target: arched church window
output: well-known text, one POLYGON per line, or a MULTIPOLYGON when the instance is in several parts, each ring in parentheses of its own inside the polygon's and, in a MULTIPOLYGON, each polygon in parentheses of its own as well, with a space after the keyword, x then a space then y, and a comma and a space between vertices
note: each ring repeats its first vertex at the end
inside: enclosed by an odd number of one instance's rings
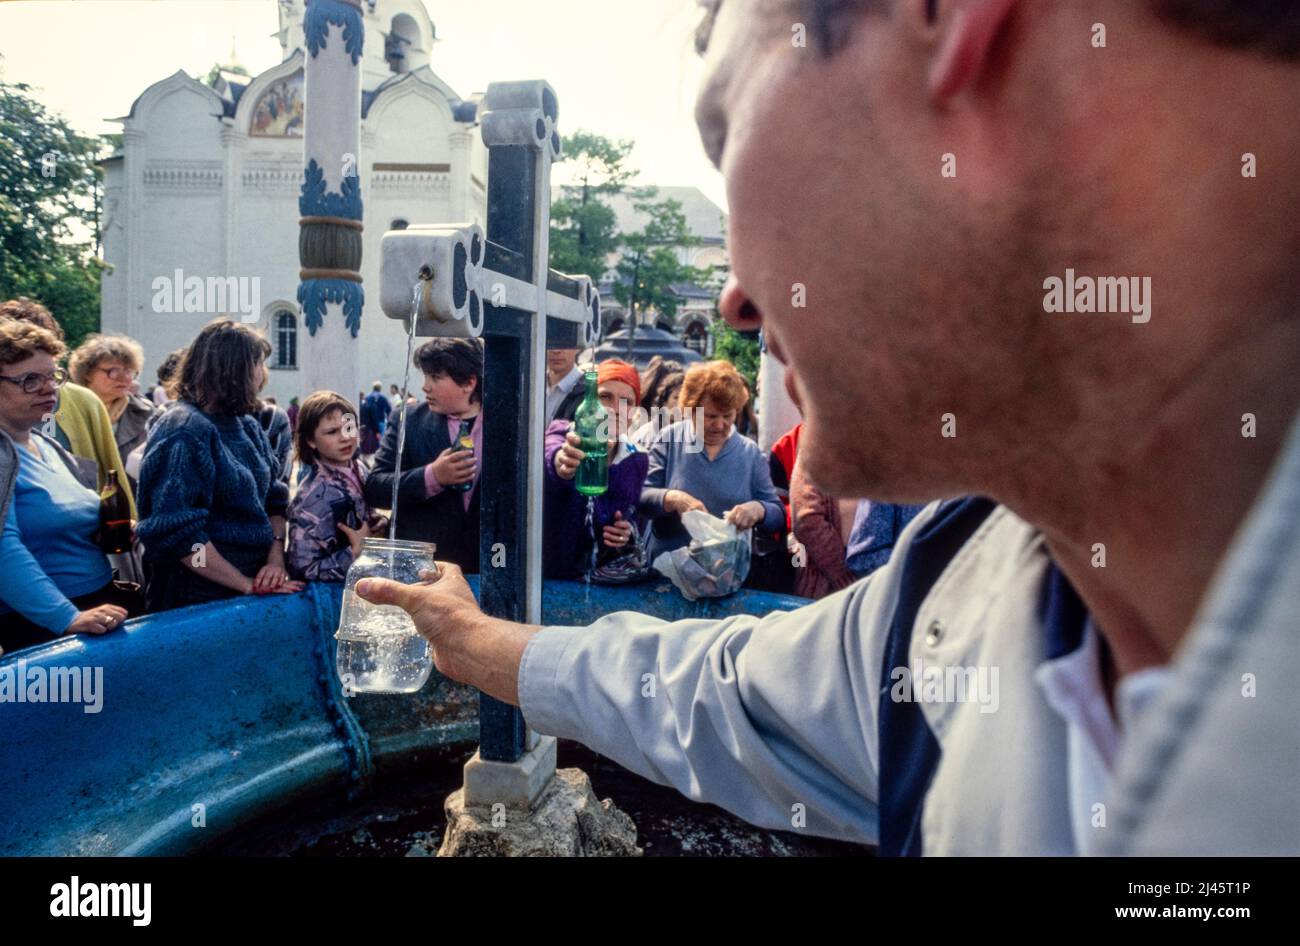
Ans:
POLYGON ((297 319, 295 314, 286 310, 281 310, 273 318, 275 359, 272 367, 278 369, 297 369, 297 319))

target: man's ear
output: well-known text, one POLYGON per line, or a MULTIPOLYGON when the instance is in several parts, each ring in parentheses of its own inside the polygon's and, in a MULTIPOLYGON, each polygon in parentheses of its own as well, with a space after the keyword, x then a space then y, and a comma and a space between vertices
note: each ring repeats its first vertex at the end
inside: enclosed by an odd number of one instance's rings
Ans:
POLYGON ((938 103, 945 102, 976 81, 985 67, 993 40, 1019 0, 948 0, 946 12, 941 1, 939 19, 940 45, 930 69, 929 84, 931 97, 938 103))

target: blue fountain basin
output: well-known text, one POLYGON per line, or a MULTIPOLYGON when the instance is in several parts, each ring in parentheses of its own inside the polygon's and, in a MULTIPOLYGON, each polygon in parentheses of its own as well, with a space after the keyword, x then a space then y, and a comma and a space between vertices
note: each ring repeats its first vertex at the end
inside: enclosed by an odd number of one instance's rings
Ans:
MULTIPOLYGON (((0 752, 4 783, 0 793, 0 855, 170 855, 194 853, 258 818, 331 790, 355 797, 388 770, 406 769, 477 738, 477 691, 434 673, 420 693, 410 696, 343 695, 334 670, 334 635, 341 603, 341 585, 315 584, 299 595, 245 598, 139 618, 106 637, 73 637, 0 658, 0 752), (51 702, 57 687, 71 701, 51 702), (22 697, 43 695, 44 701, 16 701, 22 697)), ((807 599, 747 591, 722 599, 688 602, 666 582, 611 588, 552 581, 543 585, 543 623, 584 626, 604 614, 630 609, 671 620, 796 609, 807 599)))

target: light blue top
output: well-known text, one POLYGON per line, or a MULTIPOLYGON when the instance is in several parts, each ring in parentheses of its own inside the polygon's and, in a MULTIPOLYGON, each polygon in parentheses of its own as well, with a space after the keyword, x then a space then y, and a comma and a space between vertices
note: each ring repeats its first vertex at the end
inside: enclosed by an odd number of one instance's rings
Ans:
POLYGON ((106 555, 91 541, 99 526, 99 495, 81 484, 57 454, 54 446, 33 432, 32 443, 43 453, 40 459, 23 447, 16 448, 19 460, 13 500, 6 514, 0 546, 0 614, 15 612, 58 635, 77 617, 78 609, 69 599, 101 589, 113 579, 106 555))
MULTIPOLYGON (((751 501, 760 501, 765 511, 762 528, 774 532, 785 525, 785 511, 771 480, 769 460, 757 444, 737 432, 734 427, 716 456, 710 460, 689 419, 666 426, 651 445, 649 468, 641 498, 641 510, 651 516, 663 516, 664 497, 669 489, 681 490, 701 501, 711 515, 720 518, 732 506, 751 501)), ((674 535, 652 533, 648 550, 651 557, 688 544, 689 536, 684 529, 677 529, 674 535)))

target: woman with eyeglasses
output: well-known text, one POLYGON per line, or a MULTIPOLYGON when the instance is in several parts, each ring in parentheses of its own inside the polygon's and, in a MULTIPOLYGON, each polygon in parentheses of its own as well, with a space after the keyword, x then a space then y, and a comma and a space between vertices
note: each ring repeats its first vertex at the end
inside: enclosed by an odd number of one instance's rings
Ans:
MULTIPOLYGON (((42 432, 55 440, 75 457, 91 461, 97 466, 97 488, 103 489, 110 473, 116 471, 119 483, 126 493, 134 519, 136 512, 133 488, 125 470, 125 458, 119 454, 113 435, 112 423, 103 402, 89 389, 69 381, 59 387, 57 407, 51 414, 40 419, 42 432)), ((13 320, 35 325, 48 331, 60 341, 66 341, 63 329, 46 307, 25 296, 0 302, 0 321, 13 320)))
POLYGON ((0 646, 6 652, 42 643, 68 633, 102 634, 119 626, 128 616, 128 599, 114 584, 109 561, 93 540, 99 528, 99 498, 91 472, 89 484, 78 477, 77 461, 54 440, 34 429, 56 408, 58 391, 67 374, 56 363, 66 350, 59 337, 37 325, 11 320, 0 320, 0 463, 0 517, 4 518, 0 549, 0 646))
POLYGON ((69 361, 69 371, 74 382, 91 390, 104 403, 113 426, 114 437, 120 456, 125 459, 146 439, 148 421, 158 408, 151 402, 131 391, 132 384, 140 374, 143 361, 143 350, 136 341, 125 336, 91 334, 73 353, 69 361))
POLYGON ((288 486, 279 478, 280 464, 256 414, 262 406, 257 394, 266 382, 265 360, 271 350, 269 343, 245 324, 222 318, 204 327, 187 350, 175 384, 178 401, 160 416, 150 432, 140 470, 140 520, 136 532, 144 546, 148 611, 158 611, 248 594, 300 592, 304 584, 289 579, 284 567, 288 486))

